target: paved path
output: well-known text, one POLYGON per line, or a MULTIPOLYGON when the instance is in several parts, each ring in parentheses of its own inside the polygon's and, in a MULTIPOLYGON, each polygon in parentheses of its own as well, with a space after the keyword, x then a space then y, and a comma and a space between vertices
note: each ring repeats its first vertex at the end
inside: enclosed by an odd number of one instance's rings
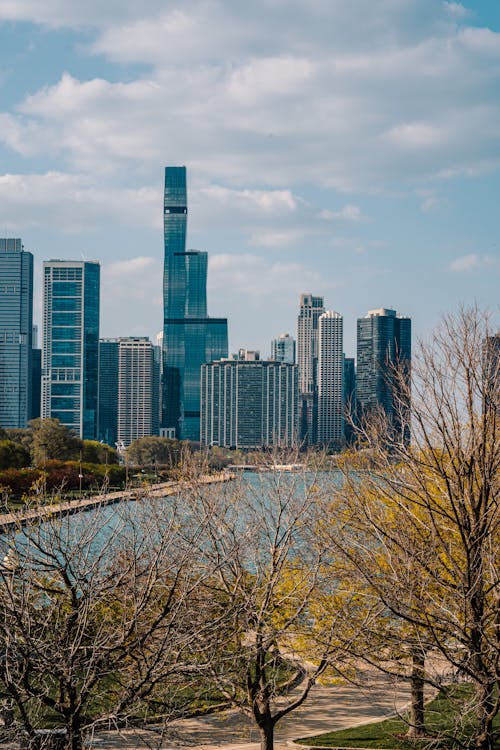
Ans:
MULTIPOLYGON (((191 481, 171 481, 155 485, 147 484, 142 486, 120 491, 80 498, 55 504, 39 505, 33 508, 2 514, 0 514, 0 533, 12 529, 16 529, 30 522, 42 521, 53 516, 67 515, 132 499, 140 499, 144 497, 162 497, 178 493, 185 487, 191 486, 191 481)), ((227 472, 221 472, 217 474, 202 476, 196 479, 196 484, 209 484, 229 481, 234 478, 234 474, 227 472)))
MULTIPOLYGON (((353 685, 316 686, 305 704, 277 724, 275 750, 289 749, 292 740, 371 721, 393 713, 406 705, 409 693, 407 685, 373 673, 364 676, 362 687, 353 685)), ((91 746, 97 750, 146 750, 146 748, 168 750, 181 747, 197 748, 201 750, 257 750, 260 746, 258 734, 249 721, 233 710, 221 714, 183 720, 173 723, 164 737, 153 732, 104 732, 96 736, 91 746)))

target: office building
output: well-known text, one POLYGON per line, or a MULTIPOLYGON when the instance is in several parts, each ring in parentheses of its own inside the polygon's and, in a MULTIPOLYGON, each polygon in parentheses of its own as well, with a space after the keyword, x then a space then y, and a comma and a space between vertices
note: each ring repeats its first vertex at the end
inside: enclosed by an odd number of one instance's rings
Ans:
POLYGON ((383 308, 369 311, 365 318, 357 319, 357 357, 356 394, 358 418, 362 420, 377 412, 385 414, 389 429, 394 439, 409 441, 409 401, 408 397, 411 359, 411 318, 398 316, 395 310, 383 308), (401 373, 406 383, 406 387, 401 390, 396 372, 401 373))
POLYGON ((317 439, 319 444, 333 449, 338 450, 343 446, 344 438, 344 399, 343 394, 344 366, 343 343, 343 318, 338 312, 328 311, 319 316, 318 327, 318 426, 317 439))
POLYGON ((200 437, 200 382, 201 364, 228 356, 227 320, 222 318, 208 318, 207 313, 206 293, 207 273, 207 253, 193 250, 186 251, 187 207, 186 167, 166 167, 165 172, 164 211, 164 282, 163 286, 164 302, 162 412, 162 435, 198 441, 200 437))
POLYGON ((344 357, 344 439, 347 446, 353 445, 356 439, 356 380, 355 359, 344 357))
POLYGON ((117 442, 127 447, 134 440, 147 436, 158 434, 158 374, 153 345, 147 337, 124 337, 119 339, 118 350, 118 397, 117 420, 117 442))
POLYGON ((99 340, 99 402, 98 425, 98 440, 115 447, 118 437, 117 431, 118 425, 118 398, 119 344, 120 338, 107 338, 99 340))
POLYGON ((297 341, 297 360, 299 375, 300 401, 300 439, 302 445, 313 444, 317 443, 317 376, 318 354, 318 322, 321 315, 325 312, 323 297, 314 296, 308 292, 300 295, 300 304, 298 320, 297 341))
POLYGON ((293 337, 286 333, 271 341, 271 360, 291 364, 295 364, 295 341, 293 337))
POLYGON ((257 449, 274 446, 279 447, 291 447, 297 445, 298 415, 298 371, 295 365, 271 361, 238 358, 224 360, 202 365, 201 390, 201 443, 208 446, 215 445, 238 449, 257 449))
POLYGON ((89 261, 51 260, 43 263, 43 323, 42 372, 42 418, 56 418, 83 439, 95 439, 97 435, 98 403, 99 321, 100 263, 89 261))
POLYGON ((0 238, 0 427, 11 428, 24 428, 32 415, 32 321, 33 297, 33 254, 24 250, 21 239, 17 238, 0 238))

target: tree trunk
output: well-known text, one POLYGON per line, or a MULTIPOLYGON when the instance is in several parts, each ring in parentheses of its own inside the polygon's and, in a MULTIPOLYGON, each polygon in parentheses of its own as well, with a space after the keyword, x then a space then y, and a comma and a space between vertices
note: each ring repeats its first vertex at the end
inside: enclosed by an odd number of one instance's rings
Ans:
POLYGON ((261 750, 274 750, 274 724, 271 720, 270 722, 265 722, 260 724, 259 727, 261 747, 261 750))
POLYGON ((424 684, 425 656, 422 651, 415 649, 412 654, 411 691, 409 719, 409 727, 406 736, 412 739, 420 738, 426 735, 424 712, 424 684))
POLYGON ((474 745, 479 750, 493 750, 493 738, 494 688, 493 684, 488 683, 478 685, 476 689, 477 711, 477 725, 474 745))

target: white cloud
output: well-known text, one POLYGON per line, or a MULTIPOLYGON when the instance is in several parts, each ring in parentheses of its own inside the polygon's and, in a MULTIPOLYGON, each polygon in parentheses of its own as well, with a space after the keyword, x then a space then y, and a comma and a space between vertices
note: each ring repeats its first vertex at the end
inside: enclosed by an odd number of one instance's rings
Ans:
POLYGON ((341 220, 358 222, 364 218, 360 207, 356 205, 348 204, 338 211, 332 211, 328 209, 322 210, 319 215, 321 219, 330 220, 341 220))
POLYGON ((222 289, 230 295, 236 295, 243 305, 245 297, 260 298, 271 295, 275 298, 289 299, 291 295, 297 297, 300 292, 307 288, 334 288, 334 284, 326 281, 319 272, 313 271, 304 264, 293 262, 274 262, 266 258, 250 253, 237 255, 223 254, 212 255, 209 259, 209 288, 213 291, 222 289))
POLYGON ((252 244, 264 247, 275 248, 287 247, 295 244, 302 240, 305 233, 300 231, 287 230, 289 231, 272 231, 256 233, 252 234, 250 240, 252 244))
POLYGON ((41 226, 73 233, 116 221, 126 225, 161 227, 161 191, 156 188, 125 189, 112 186, 101 187, 94 184, 89 176, 56 172, 50 172, 43 174, 0 174, 0 224, 6 229, 16 231, 31 227, 41 226))
POLYGON ((27 159, 43 154, 61 162, 60 170, 87 171, 106 177, 120 173, 141 176, 163 163, 187 163, 192 173, 238 190, 288 190, 297 183, 328 186, 341 190, 374 189, 401 179, 414 183, 444 176, 478 174, 496 167, 500 156, 500 137, 495 124, 500 120, 497 62, 500 57, 500 33, 463 25, 458 3, 441 4, 431 0, 382 0, 375 13, 369 0, 315 0, 311 2, 258 0, 254 3, 186 0, 181 8, 155 0, 142 3, 67 3, 62 0, 0 2, 0 18, 33 20, 39 23, 96 27, 93 50, 115 61, 151 64, 148 75, 128 82, 112 82, 99 78, 81 81, 66 72, 57 83, 26 97, 15 111, 1 114, 0 129, 4 143, 27 159))
POLYGON ((496 262, 494 258, 488 255, 483 255, 472 253, 454 259, 449 265, 449 269, 453 272, 469 272, 475 270, 482 270, 490 267, 496 264, 496 262))

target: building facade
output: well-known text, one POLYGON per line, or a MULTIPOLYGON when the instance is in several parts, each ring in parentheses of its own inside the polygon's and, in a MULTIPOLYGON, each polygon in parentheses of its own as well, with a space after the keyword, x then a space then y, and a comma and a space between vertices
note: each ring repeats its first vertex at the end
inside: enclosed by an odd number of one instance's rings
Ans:
POLYGON ((127 447, 134 440, 144 437, 158 434, 158 401, 159 389, 158 370, 152 342, 146 337, 125 337, 119 339, 118 350, 118 394, 117 417, 117 442, 127 447))
POLYGON ((346 446, 354 445, 356 438, 356 376, 355 359, 346 357, 344 359, 344 435, 346 446))
POLYGON ((169 436, 196 441, 200 439, 200 376, 202 364, 228 356, 227 319, 208 317, 206 297, 207 269, 207 253, 192 250, 186 251, 187 207, 186 167, 165 167, 164 209, 164 276, 163 289, 164 305, 162 403, 162 432, 169 436))
POLYGON ((298 417, 298 368, 291 364, 253 359, 236 359, 210 363, 202 365, 201 392, 201 443, 208 446, 215 445, 238 449, 257 449, 274 446, 281 447, 291 447, 297 445, 298 417))
POLYGON ((366 419, 371 413, 382 410, 386 417, 395 439, 409 440, 409 405, 407 396, 398 386, 397 370, 401 372, 409 385, 411 361, 411 318, 398 316, 395 310, 384 308, 369 311, 366 317, 357 320, 357 362, 356 385, 357 413, 360 420, 366 419))
POLYGON ((338 312, 328 311, 319 316, 318 328, 318 444, 338 450, 342 447, 344 440, 344 366, 343 343, 343 318, 338 312))
POLYGON ((0 238, 0 427, 15 428, 24 428, 32 415, 32 321, 33 299, 33 254, 25 251, 20 238, 0 238))
POLYGON ((98 405, 100 263, 88 261, 51 260, 43 263, 43 337, 42 360, 42 401, 41 418, 56 418, 83 439, 95 439, 97 435, 98 405))
POLYGON ((116 445, 118 437, 118 383, 119 361, 119 338, 107 338, 99 340, 99 402, 98 425, 98 439, 112 447, 116 445))
POLYGON ((300 302, 297 331, 297 360, 299 375, 300 403, 300 441, 304 445, 317 443, 318 403, 317 383, 318 350, 318 324, 320 316, 325 312, 323 297, 314 296, 308 292, 300 295, 300 302))
POLYGON ((287 333, 279 336, 271 341, 271 360, 291 364, 295 364, 296 358, 296 350, 295 339, 287 333))

